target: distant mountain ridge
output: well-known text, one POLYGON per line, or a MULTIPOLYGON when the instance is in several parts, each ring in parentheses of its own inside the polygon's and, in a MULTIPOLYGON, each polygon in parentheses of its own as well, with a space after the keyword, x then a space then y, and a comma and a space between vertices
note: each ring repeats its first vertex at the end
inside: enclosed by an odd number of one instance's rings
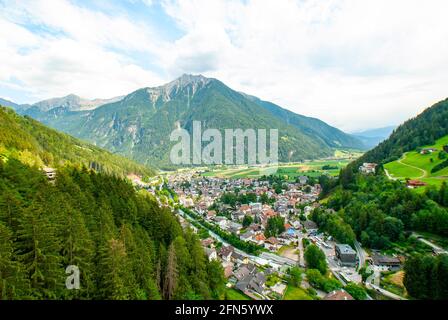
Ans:
POLYGON ((104 104, 91 110, 75 110, 61 106, 52 109, 33 107, 22 112, 50 126, 145 164, 155 164, 162 167, 170 165, 169 152, 174 143, 169 141, 170 134, 178 125, 192 133, 192 121, 201 121, 203 129, 216 128, 220 130, 241 128, 266 129, 279 128, 279 161, 297 161, 332 156, 335 148, 361 149, 366 148, 360 140, 332 127, 320 120, 299 115, 266 101, 233 90, 217 79, 207 78, 201 75, 190 75, 186 74, 162 86, 141 88, 116 101, 104 104))
POLYGON ((356 132, 352 133, 354 135, 373 138, 376 137, 380 137, 387 138, 394 130, 398 126, 394 125, 393 126, 389 126, 378 128, 370 129, 356 132))
POLYGON ((354 136, 363 142, 367 147, 372 148, 376 146, 381 142, 388 138, 397 126, 388 126, 386 127, 371 129, 359 132, 352 133, 353 137, 354 136))
POLYGON ((102 105, 118 101, 124 97, 120 96, 108 99, 85 99, 73 94, 68 95, 63 97, 52 98, 40 101, 33 104, 18 104, 8 100, 0 98, 0 105, 10 107, 19 112, 23 113, 25 112, 30 113, 38 111, 39 112, 45 112, 50 111, 57 108, 62 108, 68 111, 79 111, 92 110, 102 105))
POLYGON ((326 144, 332 147, 339 148, 337 147, 356 148, 362 148, 358 139, 351 136, 334 127, 333 127, 322 121, 316 118, 308 117, 294 113, 275 104, 267 101, 265 101, 253 96, 245 95, 250 99, 271 113, 278 118, 284 120, 287 124, 292 125, 298 128, 302 128, 306 132, 322 140, 326 144))
POLYGON ((114 102, 118 101, 123 98, 122 96, 116 97, 109 99, 93 99, 91 100, 82 98, 73 94, 64 97, 48 99, 48 100, 41 101, 32 105, 31 107, 35 107, 42 111, 49 111, 55 108, 65 108, 70 111, 76 111, 91 110, 105 104, 114 102))

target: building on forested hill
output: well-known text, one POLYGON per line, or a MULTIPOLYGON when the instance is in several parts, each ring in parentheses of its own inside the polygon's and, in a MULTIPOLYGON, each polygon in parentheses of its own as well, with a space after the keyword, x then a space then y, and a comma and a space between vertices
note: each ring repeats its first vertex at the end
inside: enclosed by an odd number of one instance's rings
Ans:
POLYGON ((377 165, 376 163, 363 163, 363 165, 359 167, 359 171, 364 174, 373 174, 375 173, 375 169, 377 165))
POLYGON ((56 178, 56 169, 48 167, 44 167, 43 170, 44 173, 47 177, 49 181, 54 181, 56 178))

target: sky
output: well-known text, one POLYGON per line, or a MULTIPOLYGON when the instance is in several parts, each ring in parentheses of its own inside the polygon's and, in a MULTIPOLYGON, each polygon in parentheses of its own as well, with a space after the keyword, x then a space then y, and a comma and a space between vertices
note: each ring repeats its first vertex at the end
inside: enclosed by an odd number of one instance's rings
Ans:
POLYGON ((107 98, 127 94, 139 88, 162 85, 185 73, 198 74, 219 79, 232 88, 275 103, 294 112, 318 118, 347 132, 398 124, 422 111, 433 104, 448 97, 448 0, 246 0, 242 1, 198 0, 88 0, 0 0, 0 97, 19 103, 29 103, 73 93, 85 98, 107 98))

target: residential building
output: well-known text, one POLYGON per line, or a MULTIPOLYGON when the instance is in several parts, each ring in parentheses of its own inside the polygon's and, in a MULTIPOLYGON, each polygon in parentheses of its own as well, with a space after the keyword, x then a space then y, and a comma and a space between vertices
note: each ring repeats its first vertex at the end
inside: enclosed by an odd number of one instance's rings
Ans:
POLYGON ((302 185, 306 185, 308 181, 308 177, 306 176, 300 176, 299 179, 299 183, 302 185))
POLYGON ((217 253, 215 248, 210 248, 206 247, 205 250, 207 256, 209 260, 210 261, 219 259, 218 258, 217 253))
POLYGON ((230 246, 225 246, 221 247, 219 254, 219 255, 223 261, 231 261, 231 257, 233 252, 234 252, 234 247, 230 246))
POLYGON ((397 271, 401 269, 401 262, 399 258, 398 257, 388 256, 382 255, 378 253, 374 253, 372 256, 372 261, 375 266, 393 271, 397 271))
POLYGON ((349 293, 342 289, 338 290, 336 290, 329 293, 322 299, 324 300, 354 300, 354 299, 349 293))
POLYGON ((357 262, 357 254, 355 250, 353 250, 351 246, 347 244, 336 244, 335 248, 335 252, 336 256, 340 261, 341 265, 352 266, 356 264, 357 262))
POLYGON ((243 292, 249 291, 253 291, 257 293, 262 295, 264 292, 265 285, 266 279, 263 272, 259 272, 251 274, 250 274, 238 281, 235 287, 239 290, 243 292))

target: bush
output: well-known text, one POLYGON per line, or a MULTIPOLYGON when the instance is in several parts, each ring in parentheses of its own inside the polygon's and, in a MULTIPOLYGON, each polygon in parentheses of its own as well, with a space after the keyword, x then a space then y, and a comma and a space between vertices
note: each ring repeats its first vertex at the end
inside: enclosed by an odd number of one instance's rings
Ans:
POLYGON ((343 288, 339 281, 333 278, 328 278, 322 275, 319 270, 315 269, 309 269, 306 273, 309 282, 314 288, 322 290, 326 292, 329 292, 343 288))
POLYGON ((304 256, 306 263, 308 268, 315 269, 319 270, 322 275, 324 275, 327 271, 327 264, 325 255, 323 251, 319 249, 316 245, 312 244, 306 248, 304 256))
POLYGON ((356 300, 364 300, 367 298, 367 294, 364 288, 352 282, 350 282, 343 288, 356 300))
POLYGON ((431 173, 434 173, 443 169, 446 167, 448 167, 448 160, 446 160, 443 162, 438 164, 431 169, 431 173))
POLYGON ((289 283, 294 286, 299 288, 302 280, 302 271, 297 267, 292 267, 289 271, 289 283))

